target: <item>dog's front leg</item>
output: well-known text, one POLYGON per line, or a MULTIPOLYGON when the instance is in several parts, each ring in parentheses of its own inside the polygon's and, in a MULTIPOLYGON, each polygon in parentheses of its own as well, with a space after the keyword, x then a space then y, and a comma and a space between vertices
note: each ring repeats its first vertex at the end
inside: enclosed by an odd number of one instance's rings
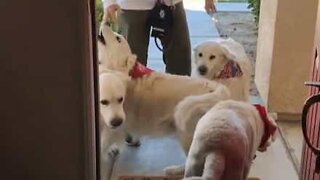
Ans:
POLYGON ((106 154, 101 154, 100 163, 100 179, 103 180, 109 180, 111 177, 113 167, 114 159, 115 158, 112 158, 109 154, 105 155, 106 154))
POLYGON ((122 129, 110 129, 106 127, 101 128, 100 145, 100 174, 101 180, 109 180, 111 176, 112 172, 112 170, 115 159, 120 152, 121 148, 124 143, 124 139, 125 137, 122 129))
POLYGON ((100 134, 100 179, 102 180, 106 180, 110 179, 112 172, 112 168, 114 159, 112 155, 108 152, 111 150, 112 140, 110 134, 111 136, 111 134, 106 127, 102 127, 104 128, 100 129, 101 133, 100 134))

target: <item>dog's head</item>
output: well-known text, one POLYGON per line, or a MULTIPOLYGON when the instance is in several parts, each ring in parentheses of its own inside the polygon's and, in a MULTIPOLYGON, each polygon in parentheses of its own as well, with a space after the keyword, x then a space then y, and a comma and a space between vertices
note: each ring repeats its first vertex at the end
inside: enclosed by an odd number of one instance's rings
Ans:
POLYGON ((113 32, 109 26, 103 23, 102 22, 98 36, 98 54, 99 62, 103 65, 112 70, 120 71, 128 75, 130 71, 134 65, 136 60, 136 56, 132 53, 129 45, 125 38, 121 35, 115 32, 113 32))
POLYGON ((197 45, 194 50, 194 61, 196 68, 194 69, 196 74, 200 75, 202 77, 209 79, 216 79, 220 74, 223 70, 226 64, 230 62, 235 60, 235 56, 228 50, 224 47, 218 43, 214 41, 206 41, 197 45))
POLYGON ((102 117, 102 119, 106 126, 110 128, 116 128, 118 127, 125 122, 125 118, 126 118, 123 105, 125 99, 127 82, 130 78, 120 72, 114 71, 103 71, 99 76, 99 84, 100 84, 99 88, 100 98, 99 96, 100 106, 100 114, 102 117))

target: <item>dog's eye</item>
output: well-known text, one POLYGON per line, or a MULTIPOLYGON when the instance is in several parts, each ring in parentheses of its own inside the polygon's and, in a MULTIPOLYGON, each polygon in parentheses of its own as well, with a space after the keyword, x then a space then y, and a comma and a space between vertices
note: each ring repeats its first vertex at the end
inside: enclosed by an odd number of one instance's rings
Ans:
POLYGON ((121 98, 118 98, 118 102, 121 103, 123 102, 123 97, 119 97, 121 98))
POLYGON ((215 59, 217 57, 214 55, 212 55, 208 58, 211 60, 215 59))
POLYGON ((100 31, 98 35, 98 39, 101 43, 105 45, 106 43, 103 35, 101 31, 100 31))
POLYGON ((204 55, 201 53, 199 53, 198 56, 201 57, 204 55))
POLYGON ((118 36, 116 36, 116 40, 120 43, 121 43, 121 38, 118 36))
POLYGON ((101 100, 100 102, 101 104, 106 106, 109 105, 109 101, 107 100, 101 100))

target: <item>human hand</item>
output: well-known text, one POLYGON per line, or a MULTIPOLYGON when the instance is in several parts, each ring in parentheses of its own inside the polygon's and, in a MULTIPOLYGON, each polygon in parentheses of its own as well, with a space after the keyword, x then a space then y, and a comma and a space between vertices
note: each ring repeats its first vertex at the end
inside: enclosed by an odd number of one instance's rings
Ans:
POLYGON ((116 22, 117 18, 117 12, 121 10, 119 5, 117 4, 111 4, 111 5, 105 8, 104 11, 103 20, 104 22, 113 21, 111 22, 116 22))
POLYGON ((214 0, 205 0, 205 9, 208 14, 211 14, 216 13, 216 8, 214 2, 214 0))

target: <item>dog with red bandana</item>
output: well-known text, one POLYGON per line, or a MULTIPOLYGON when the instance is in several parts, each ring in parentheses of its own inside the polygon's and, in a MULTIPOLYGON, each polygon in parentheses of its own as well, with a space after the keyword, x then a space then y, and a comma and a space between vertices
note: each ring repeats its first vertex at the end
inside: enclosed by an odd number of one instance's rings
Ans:
POLYGON ((187 159, 185 173, 185 180, 203 180, 207 179, 224 180, 243 180, 247 179, 251 164, 255 156, 256 151, 265 151, 269 145, 269 143, 273 141, 275 137, 277 126, 273 119, 267 115, 266 111, 262 105, 254 105, 245 102, 230 100, 226 100, 218 103, 203 116, 199 121, 195 130, 193 139, 187 159))
POLYGON ((251 64, 247 55, 242 45, 231 38, 226 39, 220 38, 209 40, 200 43, 194 48, 193 59, 193 64, 192 73, 194 77, 200 77, 219 82, 227 86, 230 90, 232 99, 236 100, 247 101, 249 100, 250 81, 251 79, 252 69, 251 64))

